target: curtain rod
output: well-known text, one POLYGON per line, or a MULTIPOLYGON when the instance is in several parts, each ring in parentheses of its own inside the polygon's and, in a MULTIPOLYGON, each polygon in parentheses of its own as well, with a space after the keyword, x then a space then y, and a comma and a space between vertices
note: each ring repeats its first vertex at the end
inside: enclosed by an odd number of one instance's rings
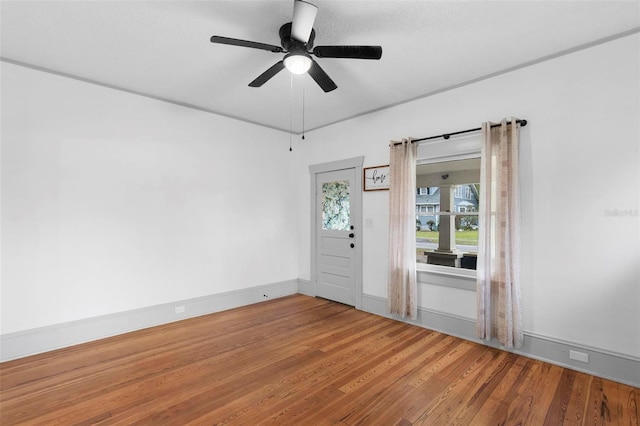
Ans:
MULTIPOLYGON (((465 130, 449 133, 433 136, 417 139, 412 140, 412 143, 415 143, 430 140, 441 138, 447 140, 452 136, 467 133, 474 132, 482 130, 482 127, 465 130)), ((523 119, 519 119, 515 121, 523 127, 527 125, 527 120, 523 119)), ((501 126, 501 123, 491 125, 491 128, 497 127, 501 126)), ((396 145, 401 145, 400 141, 393 144, 396 145)), ((511 124, 510 120, 506 124, 511 124)))

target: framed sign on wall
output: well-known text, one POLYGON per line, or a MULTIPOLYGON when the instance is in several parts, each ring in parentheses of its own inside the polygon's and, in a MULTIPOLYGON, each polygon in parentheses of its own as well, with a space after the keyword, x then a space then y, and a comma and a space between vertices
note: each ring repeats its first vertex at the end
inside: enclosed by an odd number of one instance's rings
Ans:
POLYGON ((378 166, 366 168, 363 169, 363 179, 364 191, 387 190, 389 189, 389 165, 381 165, 383 166, 378 166))

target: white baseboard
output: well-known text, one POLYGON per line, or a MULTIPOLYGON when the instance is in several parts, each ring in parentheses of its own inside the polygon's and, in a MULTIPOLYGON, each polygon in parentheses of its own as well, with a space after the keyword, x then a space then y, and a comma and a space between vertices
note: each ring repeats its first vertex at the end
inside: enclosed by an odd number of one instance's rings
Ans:
POLYGON ((309 296, 311 296, 315 297, 315 289, 313 289, 310 280, 298 279, 298 293, 309 296))
POLYGON ((0 335, 0 362, 11 360, 87 342, 124 333, 242 306, 297 293, 298 289, 298 279, 275 283, 185 300, 75 321, 0 335), (176 307, 184 307, 184 312, 176 313, 176 307))
MULTIPOLYGON (((525 332, 523 347, 511 352, 589 374, 640 388, 640 358, 625 355, 560 340, 532 333, 525 332), (587 354, 590 362, 584 363, 569 359, 569 350, 581 352, 587 354)), ((440 312, 419 308, 417 320, 404 319, 388 314, 387 299, 375 296, 364 294, 362 299, 363 303, 362 310, 370 313, 416 325, 474 342, 506 350, 496 341, 487 342, 476 337, 475 324, 474 320, 440 312)))

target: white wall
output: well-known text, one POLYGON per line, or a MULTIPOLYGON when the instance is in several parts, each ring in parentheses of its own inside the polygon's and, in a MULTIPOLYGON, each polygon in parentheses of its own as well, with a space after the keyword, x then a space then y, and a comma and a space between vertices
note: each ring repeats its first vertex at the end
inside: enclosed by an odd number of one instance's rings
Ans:
POLYGON ((2 252, 1 314, 3 334, 297 278, 297 204, 287 134, 198 111, 2 62, 2 170, 2 252))
MULTIPOLYGON (((530 124, 522 129, 521 182, 523 215, 522 280, 525 329, 528 333, 640 358, 640 220, 638 216, 640 176, 640 87, 640 35, 630 36, 472 84, 307 133, 306 140, 297 146, 301 229, 309 229, 309 165, 365 154, 365 167, 388 163, 388 141, 404 137, 422 137, 479 126, 481 122, 513 116, 527 119, 530 124), (609 211, 631 212, 629 216, 612 216, 609 211)), ((363 228, 364 249, 363 293, 386 298, 388 218, 388 193, 380 191, 363 195, 363 217, 373 220, 373 228, 363 228)), ((475 295, 473 291, 421 284, 422 307, 468 318, 475 318, 475 295)), ((300 235, 299 277, 309 279, 309 235, 303 231, 300 235)))

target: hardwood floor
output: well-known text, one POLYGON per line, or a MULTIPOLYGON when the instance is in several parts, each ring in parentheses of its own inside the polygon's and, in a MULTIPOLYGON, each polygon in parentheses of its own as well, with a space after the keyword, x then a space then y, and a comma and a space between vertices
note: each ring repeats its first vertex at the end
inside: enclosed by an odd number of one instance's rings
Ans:
POLYGON ((638 389, 362 312, 325 300, 296 295, 179 322, 0 364, 0 421, 1 425, 28 424, 48 425, 129 424, 175 425, 198 424, 392 425, 522 425, 639 424, 638 389))

